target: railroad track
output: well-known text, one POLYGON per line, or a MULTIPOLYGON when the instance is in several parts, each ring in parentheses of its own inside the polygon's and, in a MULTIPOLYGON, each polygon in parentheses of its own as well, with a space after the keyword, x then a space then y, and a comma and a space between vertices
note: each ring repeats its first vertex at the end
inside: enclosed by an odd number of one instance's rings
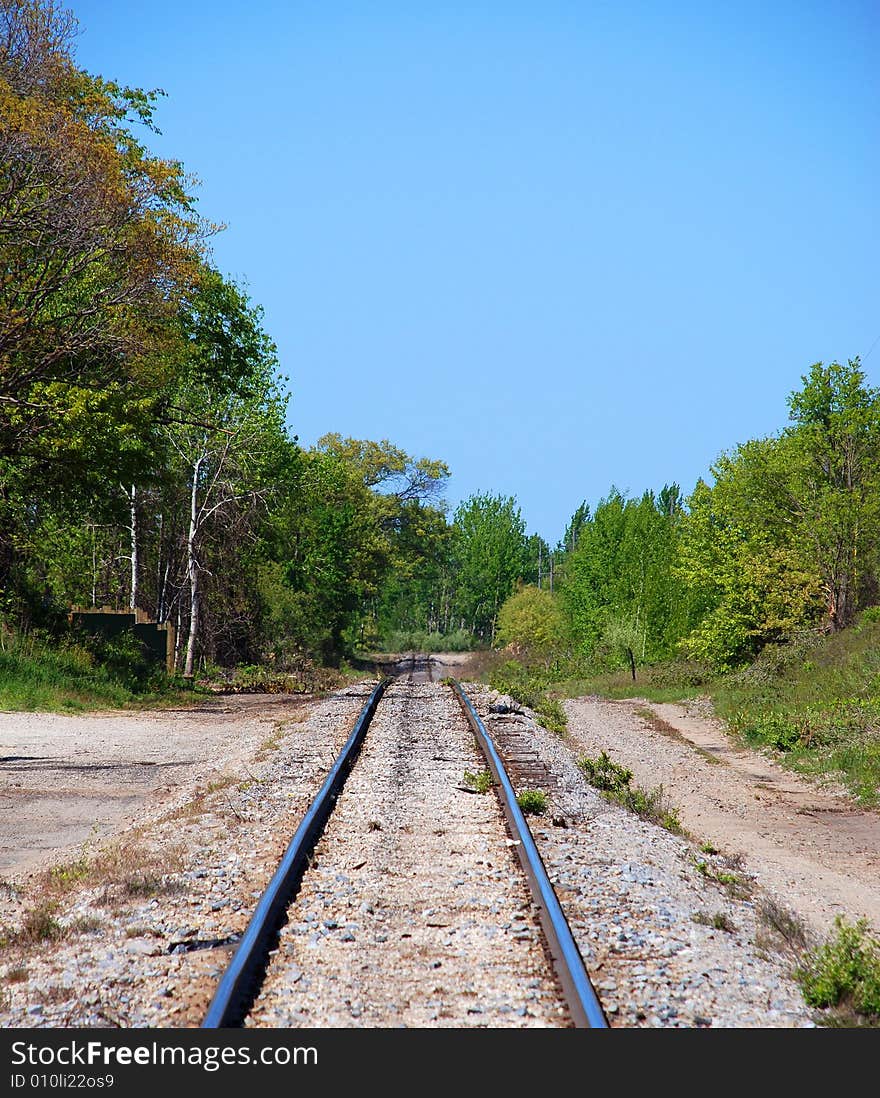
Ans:
MULTIPOLYGON (((521 810, 502 755, 460 684, 434 684, 432 658, 415 655, 400 663, 398 677, 377 684, 261 899, 210 1004, 202 1028, 249 1026, 413 1026, 524 1025, 606 1028, 607 1022, 521 810), (489 770, 498 798, 475 796, 465 778, 475 770, 489 770)), ((530 779, 541 776, 522 750, 519 762, 530 779)))

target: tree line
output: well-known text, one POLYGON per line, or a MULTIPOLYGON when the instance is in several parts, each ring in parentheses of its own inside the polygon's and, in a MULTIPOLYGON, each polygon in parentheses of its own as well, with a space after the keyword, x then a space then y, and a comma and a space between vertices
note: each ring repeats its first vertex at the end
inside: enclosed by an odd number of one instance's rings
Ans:
POLYGON ((441 496, 449 471, 442 461, 411 456, 389 441, 353 440, 331 433, 306 450, 288 428, 287 385, 259 306, 213 265, 209 244, 219 228, 198 216, 192 182, 179 162, 154 156, 148 148, 160 92, 131 88, 83 71, 74 57, 75 18, 49 0, 0 0, 0 616, 8 629, 62 631, 71 606, 137 608, 176 626, 178 669, 189 675, 205 660, 221 664, 313 657, 327 662, 398 629, 491 637, 495 613, 525 569, 526 541, 514 501, 475 496, 449 521, 441 496))
POLYGON ((682 654, 725 668, 804 628, 842 629, 877 599, 880 520, 880 400, 857 360, 813 365, 789 400, 789 425, 772 437, 747 442, 723 454, 687 497, 675 483, 632 499, 614 488, 592 508, 582 501, 555 548, 527 531, 515 498, 486 492, 473 495, 449 514, 443 496, 450 469, 440 459, 410 455, 389 440, 351 439, 332 433, 303 449, 288 425, 288 387, 260 308, 213 264, 209 242, 221 228, 199 217, 193 183, 180 162, 154 156, 147 145, 161 92, 130 88, 83 71, 74 57, 75 19, 49 0, 0 0, 0 621, 7 630, 63 633, 71 606, 137 607, 177 628, 176 667, 190 675, 201 665, 336 659, 356 649, 436 641, 517 645, 540 654, 636 665, 682 654))
POLYGON ((751 440, 724 452, 686 498, 676 484, 629 499, 614 488, 592 510, 584 503, 576 511, 559 552, 557 593, 526 588, 513 596, 500 615, 500 637, 539 654, 570 652, 607 664, 629 665, 634 676, 637 665, 685 655, 721 671, 753 659, 766 645, 783 643, 803 630, 840 631, 853 623, 858 612, 877 603, 880 583, 880 390, 870 385, 858 357, 844 363, 814 363, 788 398, 789 424, 773 436, 751 440))

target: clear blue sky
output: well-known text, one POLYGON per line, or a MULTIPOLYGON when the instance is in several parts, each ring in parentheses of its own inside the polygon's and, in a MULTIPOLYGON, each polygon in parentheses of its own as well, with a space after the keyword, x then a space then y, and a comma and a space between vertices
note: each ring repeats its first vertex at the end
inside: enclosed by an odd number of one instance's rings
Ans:
MULTIPOLYGON (((153 150, 179 159, 200 178, 200 212, 229 226, 213 243, 215 264, 248 287, 291 379, 290 427, 307 446, 328 430, 362 438, 389 438, 416 455, 443 458, 451 466, 450 505, 478 490, 516 495, 528 527, 555 543, 582 498, 594 504, 613 484, 634 494, 676 479, 688 492, 721 450, 785 425, 785 398, 813 362, 865 356, 880 333, 878 258, 880 9, 872 2, 607 3, 575 2, 282 2, 71 0, 82 27, 77 58, 89 70, 139 86, 164 88, 153 150)), ((863 363, 873 383, 880 381, 880 345, 863 363)))

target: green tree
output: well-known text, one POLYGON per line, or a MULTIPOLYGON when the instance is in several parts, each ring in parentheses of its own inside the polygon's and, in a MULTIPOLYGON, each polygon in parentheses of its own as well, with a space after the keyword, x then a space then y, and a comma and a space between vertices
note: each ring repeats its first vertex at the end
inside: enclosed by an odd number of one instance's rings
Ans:
POLYGON ((697 611, 698 621, 684 642, 690 654, 724 668, 753 657, 766 644, 784 641, 795 631, 817 620, 821 612, 821 584, 788 497, 785 480, 793 459, 787 440, 763 439, 744 444, 730 454, 722 455, 712 468, 714 486, 699 482, 688 502, 688 513, 682 525, 676 568, 697 611))
POLYGON ((454 555, 457 581, 456 604, 463 623, 472 634, 494 641, 498 610, 524 572, 527 562, 527 546, 524 523, 514 497, 476 493, 460 504, 454 515, 454 555))
MULTIPOLYGON (((613 488, 597 505, 594 514, 581 524, 577 545, 566 557, 562 595, 575 637, 583 653, 593 654, 621 622, 631 623, 633 636, 632 654, 637 663, 669 656, 685 630, 690 607, 683 585, 674 570, 681 510, 668 502, 677 496, 677 486, 665 486, 658 497, 647 491, 638 499, 629 499, 613 488)), ((611 652, 620 649, 620 644, 605 645, 611 652)))
POLYGON ((864 589, 876 576, 878 542, 880 538, 880 390, 868 385, 858 357, 845 365, 816 363, 802 379, 803 387, 789 396, 790 417, 794 424, 787 433, 793 458, 787 483, 789 506, 810 549, 812 561, 821 576, 827 603, 827 624, 833 632, 852 623, 864 589))
POLYGON ((187 351, 179 369, 179 379, 168 399, 169 414, 163 428, 169 472, 178 484, 178 510, 182 503, 185 513, 185 569, 189 598, 187 643, 183 667, 185 675, 192 675, 203 619, 204 578, 210 574, 208 541, 249 540, 255 536, 255 526, 266 513, 270 497, 278 490, 280 473, 286 456, 285 399, 280 390, 275 348, 261 328, 261 311, 252 307, 243 293, 213 270, 206 270, 196 293, 181 316, 187 351))
POLYGON ((566 619, 558 596, 547 589, 526 585, 508 597, 499 609, 495 643, 502 646, 512 645, 528 657, 546 658, 563 647, 567 638, 566 619))

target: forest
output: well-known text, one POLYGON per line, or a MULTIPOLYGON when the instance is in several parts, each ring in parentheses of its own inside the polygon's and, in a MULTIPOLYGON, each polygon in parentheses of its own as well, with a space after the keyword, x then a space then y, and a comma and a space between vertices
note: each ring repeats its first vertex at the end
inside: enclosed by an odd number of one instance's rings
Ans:
POLYGON ((878 535, 880 531, 880 398, 857 358, 805 365, 774 435, 727 448, 688 493, 672 482, 631 497, 611 485, 604 499, 578 502, 556 546, 527 531, 516 499, 486 490, 449 511, 443 492, 451 472, 441 456, 410 455, 390 440, 352 439, 332 432, 307 449, 299 444, 288 398, 297 381, 286 374, 258 303, 213 264, 210 243, 221 227, 199 217, 194 185, 181 163, 154 156, 147 147, 160 93, 125 86, 84 71, 75 61, 75 18, 43 0, 5 0, 0 7, 0 632, 5 655, 37 642, 101 661, 68 626, 72 607, 140 608, 153 620, 175 626, 175 670, 184 678, 244 666, 332 665, 366 651, 494 647, 555 678, 620 668, 636 681, 644 667, 688 660, 714 674, 725 674, 806 633, 828 636, 846 629, 878 601, 878 535))

